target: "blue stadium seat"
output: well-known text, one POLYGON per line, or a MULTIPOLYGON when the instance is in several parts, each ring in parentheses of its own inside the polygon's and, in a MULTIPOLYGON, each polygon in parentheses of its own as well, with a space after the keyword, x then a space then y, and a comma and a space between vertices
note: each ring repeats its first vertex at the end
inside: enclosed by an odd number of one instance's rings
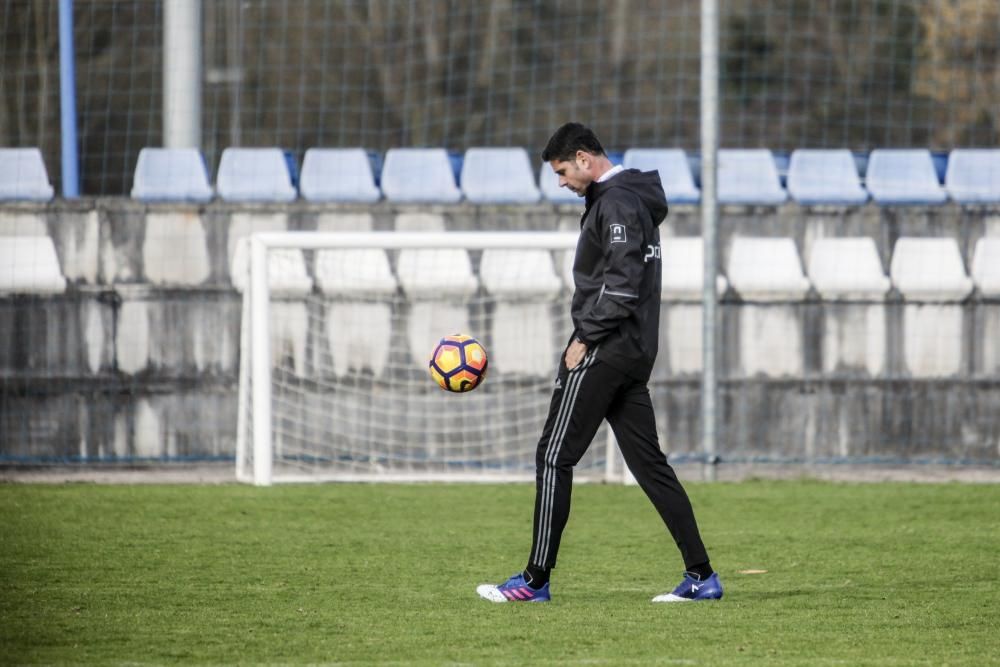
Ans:
POLYGON ((0 200, 50 201, 53 196, 53 188, 49 180, 41 152, 38 148, 0 148, 0 200))
POLYGON ((960 203, 972 204, 979 203, 1000 203, 1000 149, 956 149, 951 152, 945 178, 945 186, 952 199, 960 203))
POLYGON ((560 204, 577 204, 582 206, 584 202, 583 198, 578 196, 573 192, 565 188, 559 186, 558 177, 553 171, 549 163, 543 162, 539 169, 539 187, 545 199, 551 203, 560 204))
POLYGON ((535 184, 527 152, 522 148, 471 148, 466 151, 461 173, 461 188, 467 200, 474 203, 523 204, 539 202, 540 192, 535 184))
POLYGON ((382 194, 376 186, 368 154, 361 148, 328 149, 324 148, 312 148, 307 150, 304 157, 300 183, 300 191, 306 200, 320 202, 348 202, 371 203, 378 201, 382 194))
POLYGON ((719 149, 718 154, 718 199, 721 204, 776 205, 784 203, 787 198, 787 192, 781 187, 780 178, 771 151, 764 149, 719 149))
POLYGON ((795 200, 803 204, 861 205, 867 201, 869 195, 861 185, 853 156, 848 149, 823 150, 819 149, 800 149, 792 152, 788 174, 788 191, 795 200))
POLYGON ((875 149, 870 155, 866 177, 866 186, 876 203, 887 205, 913 205, 940 204, 946 201, 947 195, 939 183, 930 152, 925 149, 875 149))
POLYGON ((634 168, 643 171, 658 171, 667 200, 671 204, 692 204, 700 202, 700 192, 695 186, 694 181, 685 152, 681 149, 629 149, 624 153, 623 166, 627 168, 634 168))
POLYGON ((387 151, 381 177, 381 189, 389 201, 404 203, 455 203, 461 200, 461 193, 456 185, 453 168, 448 154, 443 148, 398 148, 387 151))
POLYGON ((278 148, 231 148, 224 149, 218 170, 217 187, 220 197, 226 201, 249 202, 292 202, 297 196, 288 162, 282 150, 278 148))
POLYGON ((131 197, 140 201, 203 202, 210 201, 214 193, 209 183, 205 163, 200 151, 194 148, 143 148, 140 152, 135 170, 131 197))

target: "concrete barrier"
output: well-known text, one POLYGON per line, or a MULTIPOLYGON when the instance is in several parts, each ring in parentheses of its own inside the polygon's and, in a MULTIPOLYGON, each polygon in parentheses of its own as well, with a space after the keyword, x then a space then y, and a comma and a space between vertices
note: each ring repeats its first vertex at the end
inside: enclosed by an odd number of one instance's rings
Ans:
MULTIPOLYGON (((298 201, 287 204, 145 204, 124 198, 0 205, 0 236, 47 236, 52 239, 66 285, 65 293, 0 295, 0 461, 189 460, 233 457, 235 442, 241 299, 232 278, 237 243, 252 231, 350 228, 393 229, 399 214, 427 213, 441 216, 448 230, 573 230, 581 210, 577 206, 369 205, 332 206, 298 201)), ((944 364, 907 357, 906 336, 918 340, 924 309, 941 306, 905 298, 894 286, 884 299, 834 299, 812 288, 780 302, 747 301, 736 289, 723 284, 719 359, 722 391, 719 449, 723 459, 833 460, 879 458, 894 460, 940 459, 1000 462, 1000 307, 996 294, 976 288, 970 296, 944 304, 954 335, 944 364), (761 339, 774 330, 794 330, 797 342, 780 347, 781 367, 772 365, 761 339)), ((932 207, 805 207, 791 203, 776 207, 723 206, 720 230, 720 266, 729 266, 735 236, 791 238, 799 258, 807 258, 817 240, 834 237, 872 238, 884 271, 888 272, 896 242, 903 237, 953 238, 968 274, 979 239, 1000 236, 1000 209, 948 205, 932 207)), ((700 441, 698 380, 700 336, 697 302, 665 293, 660 355, 652 387, 664 449, 677 454, 697 454, 700 441)), ((676 206, 662 227, 662 236, 695 237, 701 233, 697 206, 676 206)), ((292 357, 311 358, 301 347, 327 338, 288 330, 292 357)), ((297 318, 283 318, 283 325, 295 329, 297 318)), ((556 270, 563 276, 562 256, 556 256, 556 270)))

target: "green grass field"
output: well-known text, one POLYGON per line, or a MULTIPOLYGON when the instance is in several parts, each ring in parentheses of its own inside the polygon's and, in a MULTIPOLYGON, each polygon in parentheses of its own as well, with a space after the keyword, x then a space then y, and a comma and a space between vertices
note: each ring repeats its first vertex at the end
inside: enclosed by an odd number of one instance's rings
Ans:
POLYGON ((757 481, 688 485, 708 546, 727 589, 722 602, 655 606, 648 599, 678 582, 681 568, 676 551, 647 501, 636 487, 578 486, 549 605, 490 604, 475 597, 476 584, 503 579, 523 566, 530 540, 531 486, 363 485, 290 486, 261 489, 239 486, 0 485, 0 663, 134 663, 719 664, 969 664, 1000 664, 1000 485, 845 484, 757 481), (765 574, 739 574, 748 569, 768 570, 765 574))

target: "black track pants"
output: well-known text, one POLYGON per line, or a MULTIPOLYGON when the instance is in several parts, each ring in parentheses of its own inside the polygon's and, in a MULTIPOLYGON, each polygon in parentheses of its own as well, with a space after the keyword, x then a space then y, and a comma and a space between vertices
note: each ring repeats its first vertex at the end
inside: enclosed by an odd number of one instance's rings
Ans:
POLYGON ((569 515, 574 467, 585 453, 602 421, 607 419, 616 437, 626 464, 655 507, 679 548, 685 567, 689 568, 709 560, 687 495, 658 444, 653 410, 647 386, 630 378, 616 369, 596 359, 592 350, 577 367, 569 371, 561 364, 547 419, 536 453, 536 492, 533 540, 529 562, 535 566, 548 569, 555 566, 562 533, 569 515))

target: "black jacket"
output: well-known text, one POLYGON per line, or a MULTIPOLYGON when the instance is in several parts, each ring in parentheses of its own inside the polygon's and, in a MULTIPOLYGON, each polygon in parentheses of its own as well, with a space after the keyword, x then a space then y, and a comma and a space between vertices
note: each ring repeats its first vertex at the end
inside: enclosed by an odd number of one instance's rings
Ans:
POLYGON ((573 269, 575 288, 571 312, 575 336, 591 349, 597 347, 597 358, 642 382, 648 381, 657 352, 661 287, 661 268, 659 226, 669 210, 657 171, 646 172, 630 169, 617 174, 605 182, 592 182, 586 193, 586 208, 581 220, 581 232, 576 251, 573 269))

